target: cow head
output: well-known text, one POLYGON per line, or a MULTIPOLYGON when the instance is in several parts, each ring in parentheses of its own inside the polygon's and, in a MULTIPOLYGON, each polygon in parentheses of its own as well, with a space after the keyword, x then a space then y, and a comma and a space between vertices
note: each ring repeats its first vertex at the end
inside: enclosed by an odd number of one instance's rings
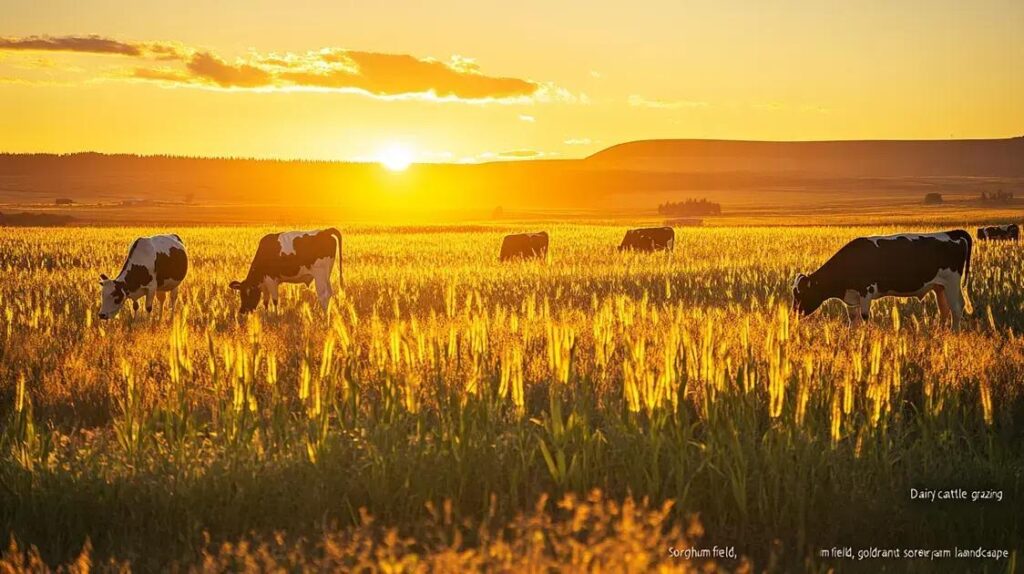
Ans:
POLYGON ((245 314, 254 310, 259 304, 261 292, 258 285, 248 282, 231 281, 230 288, 239 292, 241 301, 240 309, 240 313, 245 314))
POLYGON ((127 298, 128 293, 123 282, 109 279, 105 274, 101 274, 99 282, 101 286, 101 307, 98 317, 103 320, 112 319, 119 312, 127 298))
POLYGON ((795 278, 793 288, 793 309, 801 315, 806 316, 814 312, 821 306, 825 299, 822 293, 821 288, 813 279, 801 273, 795 278))

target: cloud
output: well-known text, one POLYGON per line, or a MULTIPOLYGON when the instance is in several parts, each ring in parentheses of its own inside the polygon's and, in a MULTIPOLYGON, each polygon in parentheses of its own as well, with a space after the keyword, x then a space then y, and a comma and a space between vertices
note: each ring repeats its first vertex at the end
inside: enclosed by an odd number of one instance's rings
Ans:
POLYGON ((481 102, 586 101, 585 96, 579 97, 555 85, 526 79, 485 74, 474 59, 456 54, 446 61, 409 55, 343 49, 330 47, 304 53, 250 53, 231 62, 208 50, 189 47, 173 42, 128 42, 95 35, 82 36, 34 36, 19 38, 0 37, 0 52, 14 50, 89 53, 177 63, 177 67, 137 67, 122 71, 119 77, 135 80, 215 88, 275 90, 305 90, 355 92, 382 98, 417 98, 433 100, 481 102))
POLYGON ((522 114, 518 116, 518 120, 529 123, 534 123, 536 122, 536 118, 534 116, 525 114, 522 114))
POLYGON ((566 145, 591 145, 598 142, 595 142, 589 138, 570 138, 562 142, 566 145))
POLYGON ((60 51, 105 54, 113 54, 129 56, 141 56, 143 52, 138 45, 119 41, 94 35, 87 36, 65 36, 61 37, 45 36, 33 36, 21 38, 12 38, 0 37, 0 50, 60 51))
POLYGON ((530 149, 518 149, 500 152, 487 151, 475 155, 459 157, 456 163, 469 164, 473 164, 500 161, 498 162, 535 160, 547 158, 551 158, 561 155, 557 152, 547 152, 530 149))
POLYGON ((690 100, 673 100, 653 99, 634 94, 628 97, 629 106, 638 107, 644 107, 648 108, 672 110, 686 108, 701 108, 710 106, 707 102, 690 100))
POLYGON ((149 58, 164 60, 182 59, 189 53, 188 49, 176 43, 160 42, 127 42, 95 35, 75 36, 44 36, 16 37, 0 37, 0 51, 53 52, 66 52, 149 58))
POLYGON ((194 77, 212 82, 222 87, 233 87, 250 88, 270 86, 273 82, 273 76, 268 72, 255 66, 247 64, 228 64, 219 58, 207 52, 201 52, 193 55, 186 65, 187 69, 194 77))
POLYGON ((287 65, 276 76, 286 84, 304 87, 362 91, 372 95, 386 97, 413 94, 427 95, 442 99, 485 100, 498 100, 529 97, 539 90, 539 85, 533 82, 516 78, 487 76, 481 73, 474 62, 459 56, 447 63, 431 59, 420 59, 409 55, 345 50, 328 50, 304 57, 279 60, 287 65))

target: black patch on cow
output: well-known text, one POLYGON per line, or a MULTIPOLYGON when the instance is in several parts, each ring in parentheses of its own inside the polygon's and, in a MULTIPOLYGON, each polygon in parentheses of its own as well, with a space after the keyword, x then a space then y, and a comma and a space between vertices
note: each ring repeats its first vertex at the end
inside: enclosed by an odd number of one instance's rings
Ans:
POLYGON ((308 235, 297 237, 292 241, 293 253, 282 253, 280 239, 281 233, 266 235, 261 239, 247 275, 239 288, 241 299, 241 309, 242 313, 250 311, 258 305, 260 296, 260 286, 266 276, 276 280, 296 277, 303 266, 308 268, 319 259, 337 256, 340 274, 342 253, 342 237, 337 229, 331 228, 308 235))
POLYGON ((1015 241, 1019 240, 1019 226, 1016 224, 1009 224, 1007 225, 991 226, 978 228, 977 233, 978 240, 1008 240, 1015 241))
POLYGON ((855 239, 844 246, 814 273, 799 279, 794 290, 794 308, 805 314, 813 313, 825 301, 832 298, 842 298, 848 290, 856 291, 862 296, 868 295, 870 286, 877 284, 877 293, 912 293, 918 291, 942 269, 948 269, 960 273, 965 283, 969 272, 972 241, 970 234, 962 230, 947 231, 950 241, 934 237, 900 237, 880 238, 875 241, 865 238, 855 239))
POLYGON ((502 261, 519 258, 541 258, 546 257, 549 244, 549 237, 547 233, 542 231, 538 233, 508 235, 503 239, 499 259, 502 261))
POLYGON ((123 282, 125 286, 125 290, 130 294, 135 293, 145 286, 149 285, 153 281, 153 276, 150 271, 146 266, 137 264, 131 264, 128 268, 127 272, 123 275, 123 282))
POLYGON ((131 246, 127 257, 118 276, 123 276, 128 269, 129 264, 132 260, 133 255, 142 238, 138 238, 133 242, 131 246))
POLYGON ((156 253, 154 267, 158 289, 164 286, 170 281, 174 281, 180 283, 185 278, 188 267, 188 262, 186 252, 182 249, 175 247, 171 247, 167 253, 156 253))
POLYGON ((111 297, 114 304, 119 305, 124 301, 127 296, 124 282, 114 280, 113 285, 113 289, 111 297))
POLYGON ((657 228, 646 228, 632 229, 627 231, 618 249, 621 250, 633 250, 645 252, 650 252, 669 249, 670 242, 674 242, 675 235, 672 227, 659 227, 657 228))

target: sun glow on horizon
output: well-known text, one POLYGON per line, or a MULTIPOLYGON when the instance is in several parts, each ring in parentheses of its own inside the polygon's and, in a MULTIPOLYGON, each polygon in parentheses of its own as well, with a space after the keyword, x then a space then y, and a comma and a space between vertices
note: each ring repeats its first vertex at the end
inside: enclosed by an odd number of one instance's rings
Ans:
POLYGON ((377 160, 382 166, 391 171, 398 172, 405 171, 413 162, 414 157, 413 153, 408 147, 398 144, 391 144, 379 151, 377 155, 377 160))

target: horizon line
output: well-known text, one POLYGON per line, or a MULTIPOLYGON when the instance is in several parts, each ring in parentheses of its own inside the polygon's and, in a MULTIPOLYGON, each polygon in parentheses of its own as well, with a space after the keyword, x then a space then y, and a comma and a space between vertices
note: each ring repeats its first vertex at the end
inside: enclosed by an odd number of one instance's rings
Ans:
MULTIPOLYGON (((482 161, 413 161, 410 165, 463 165, 467 166, 506 163, 579 161, 589 159, 611 150, 629 145, 646 143, 689 142, 724 143, 802 144, 819 143, 903 143, 928 142, 1007 142, 1024 138, 1023 133, 1019 135, 1000 137, 953 138, 888 138, 780 140, 766 139, 686 138, 657 138, 628 140, 607 146, 589 154, 576 157, 510 157, 489 159, 482 161)), ((19 156, 50 156, 59 158, 90 155, 108 157, 124 156, 141 159, 174 159, 228 161, 257 161, 283 163, 305 163, 361 165, 380 165, 378 161, 362 159, 324 159, 292 157, 212 155, 191 155, 175 153, 143 153, 124 151, 113 152, 89 150, 79 150, 66 152, 40 151, 0 151, 0 157, 19 156)))

